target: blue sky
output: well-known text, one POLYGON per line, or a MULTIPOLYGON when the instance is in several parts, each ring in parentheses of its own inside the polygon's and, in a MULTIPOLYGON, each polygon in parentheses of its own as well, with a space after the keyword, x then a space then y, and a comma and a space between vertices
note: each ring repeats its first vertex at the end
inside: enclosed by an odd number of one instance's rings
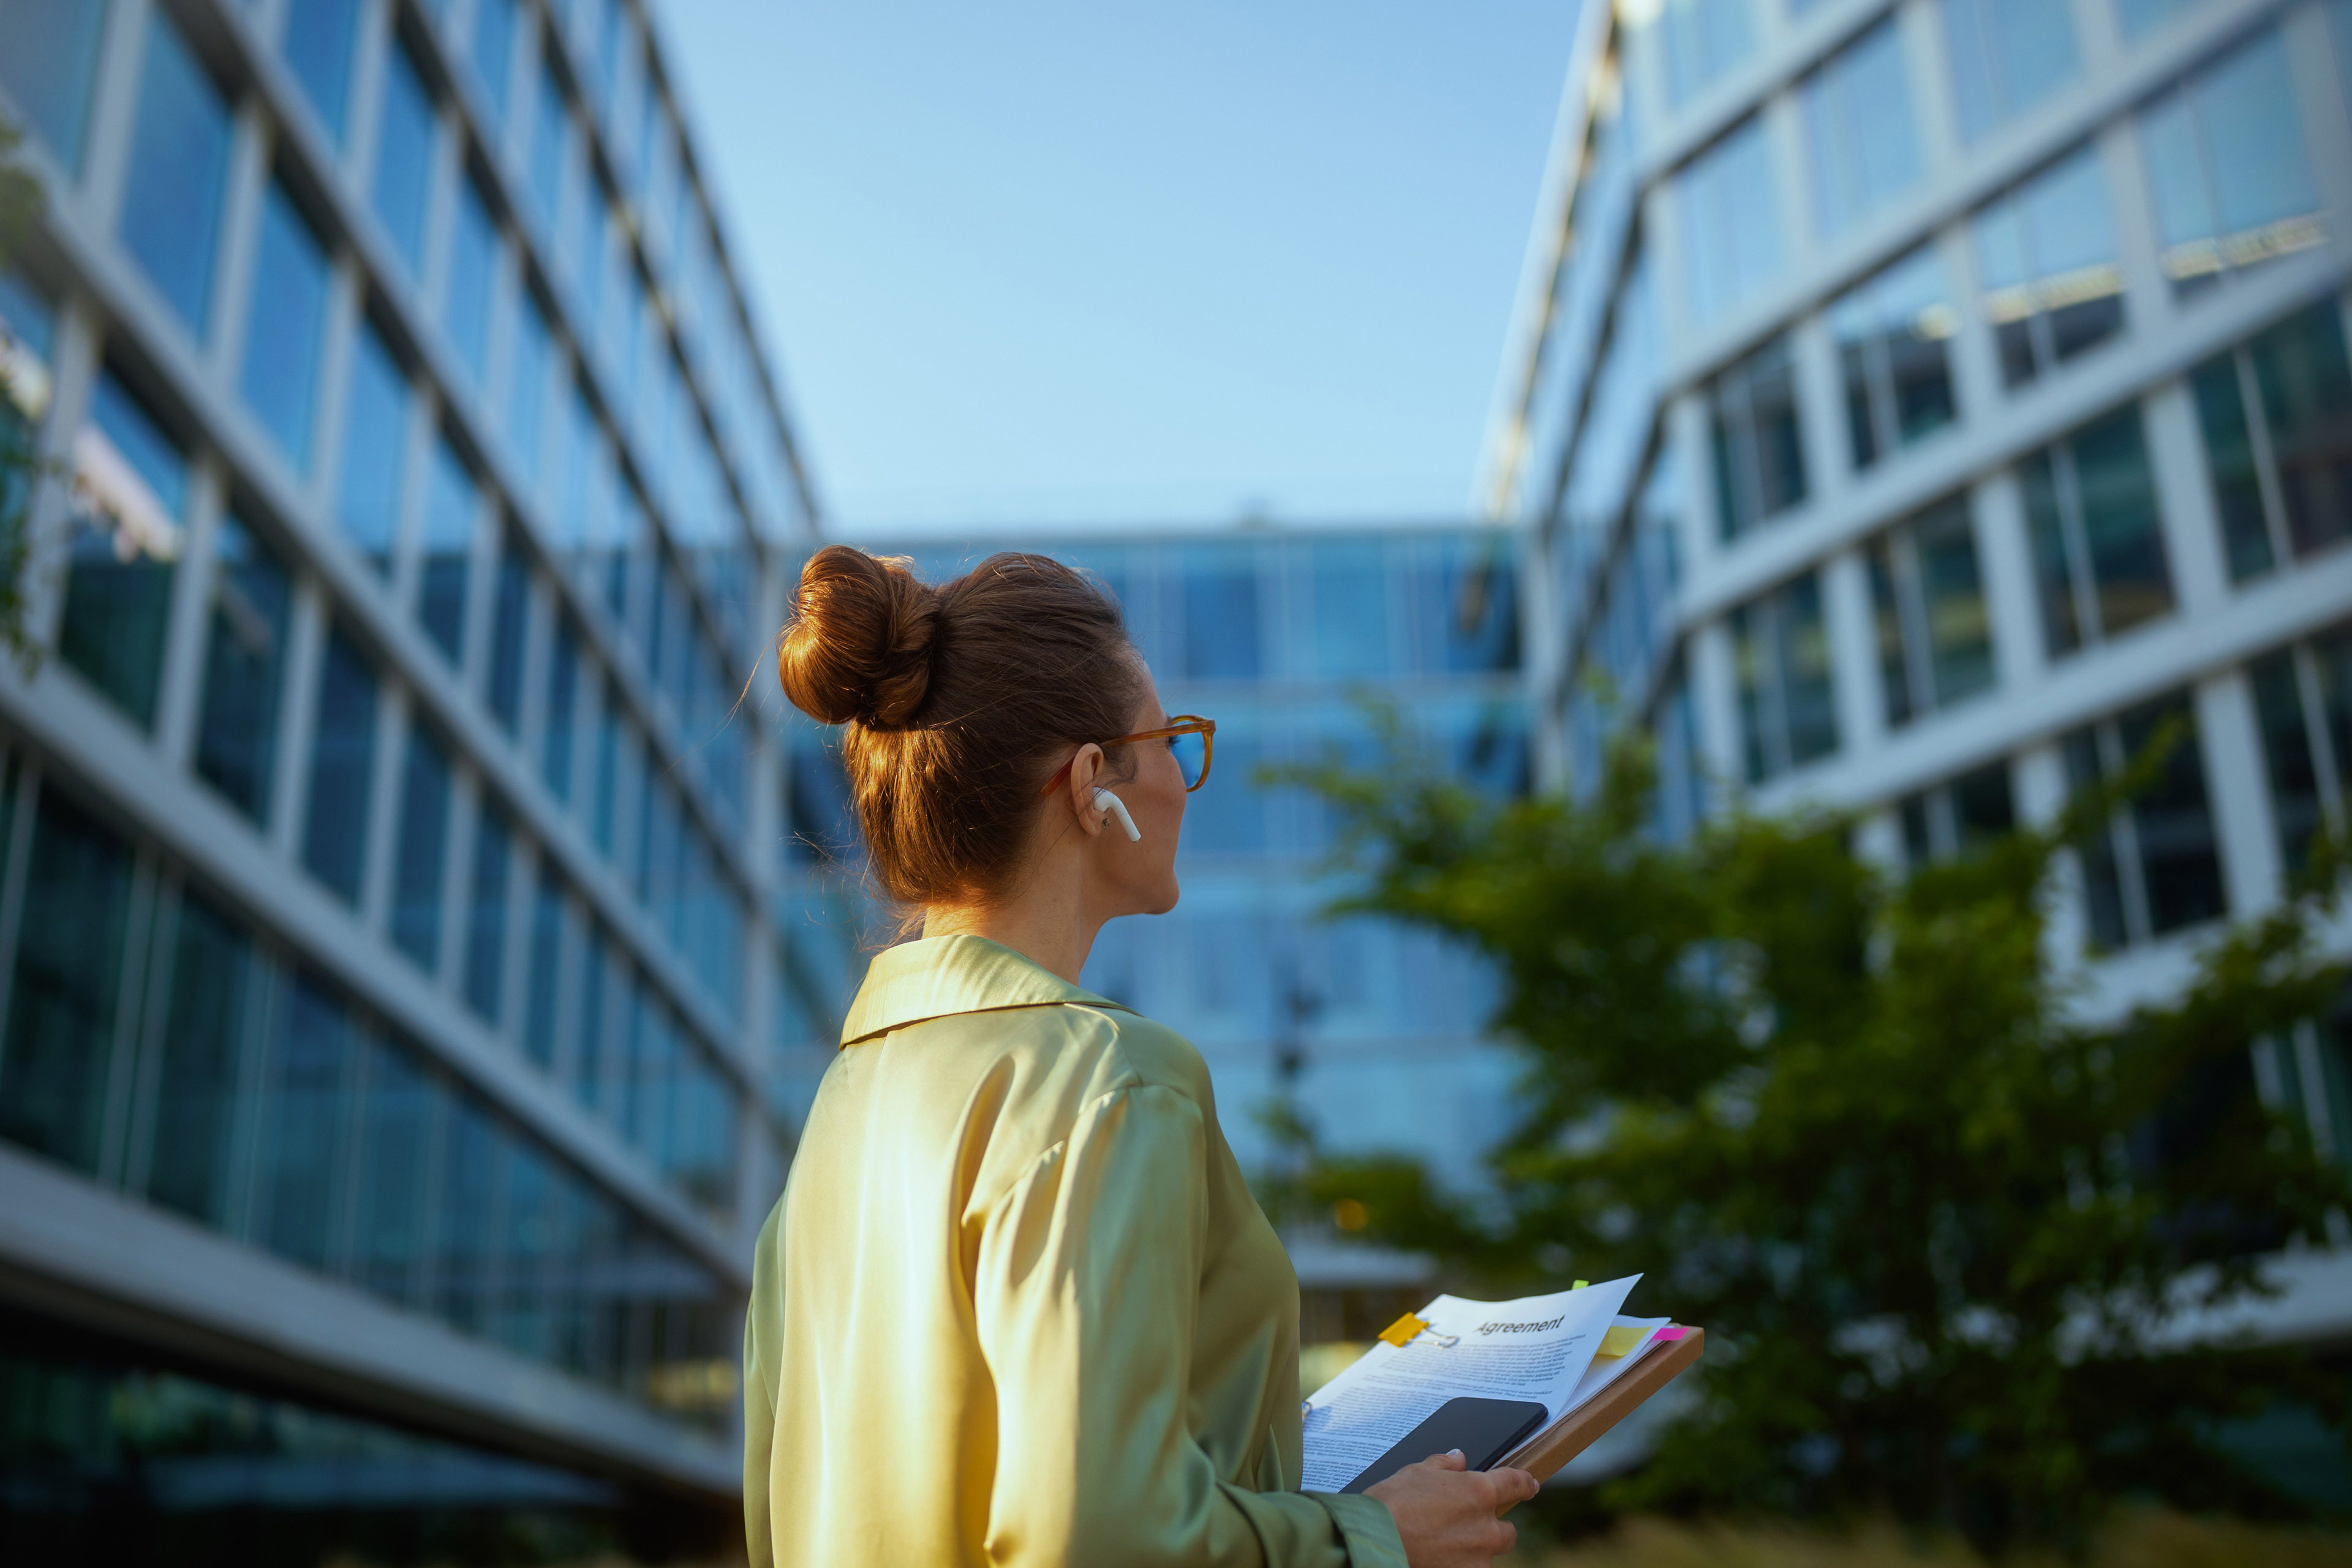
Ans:
POLYGON ((1576 4, 1282 0, 1166 6, 1017 0, 994 5, 666 0, 663 21, 689 105, 835 529, 849 536, 1004 528, 1225 522, 1251 513, 1303 521, 1459 515, 1465 509, 1570 47, 1576 4))

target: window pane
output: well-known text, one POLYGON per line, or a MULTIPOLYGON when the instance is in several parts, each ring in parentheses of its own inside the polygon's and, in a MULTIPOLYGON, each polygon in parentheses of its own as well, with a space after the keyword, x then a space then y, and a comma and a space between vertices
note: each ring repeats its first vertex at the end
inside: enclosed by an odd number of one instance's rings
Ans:
MULTIPOLYGON (((2089 835, 2080 851, 2085 888, 2086 916, 2092 949, 2112 951, 2124 947, 2130 940, 2112 829, 2089 835)), ((2067 735, 2062 746, 2071 791, 2078 795, 2095 787, 2107 774, 2100 758, 2097 732, 2086 729, 2067 735)))
MULTIPOLYGON (((604 688, 597 733, 590 825, 592 842, 608 860, 614 853, 620 790, 620 757, 628 749, 623 734, 623 702, 617 688, 608 681, 604 688)), ((800 771, 795 767, 794 784, 800 784, 800 771)), ((802 798, 796 787, 793 797, 796 803, 802 798)), ((793 807, 798 821, 799 805, 793 807)))
POLYGON ((1809 78, 1802 91, 1819 233, 1833 237, 1913 185, 1921 173, 1897 30, 1892 18, 1879 23, 1809 78))
POLYGON ((2158 934, 2226 913, 2216 837, 2209 807, 2201 757, 2193 713, 2185 700, 2176 698, 2126 712, 2117 722, 2125 756, 2136 757, 2152 742, 2160 724, 2177 721, 2180 727, 2156 783, 2129 806, 2139 850, 2152 932, 2158 934))
POLYGON ((240 387, 243 397, 298 470, 308 468, 316 375, 326 307, 329 263, 319 237, 283 184, 273 181, 263 210, 240 387))
POLYGON ((480 500, 472 474, 445 435, 436 444, 428 471, 417 618, 430 638, 454 664, 462 664, 469 563, 480 500))
POLYGON ((1695 325, 1705 326, 1730 311, 1776 279, 1783 268, 1783 252, 1778 226, 1777 188, 1761 121, 1752 118, 1689 163, 1678 179, 1689 315, 1695 325))
POLYGON ((349 902, 357 902, 363 868, 376 722, 377 683, 372 668, 339 630, 330 632, 322 663, 310 783, 303 861, 312 874, 349 902))
POLYGON ((564 898, 562 885, 553 870, 543 862, 532 902, 523 1039, 526 1053, 542 1068, 551 1068, 555 1058, 564 933, 564 898))
POLYGON ((223 518, 215 549, 215 581, 195 757, 196 772, 256 823, 266 820, 276 756, 275 742, 291 584, 282 563, 233 516, 223 518))
POLYGON ((544 1155, 521 1137, 504 1139, 501 1156, 505 1167, 497 1295, 487 1328, 489 1336, 517 1353, 541 1361, 551 1358, 551 1318, 546 1293, 549 1247, 552 1239, 551 1170, 544 1155))
POLYGON ((174 935, 168 1004, 156 1078, 154 1128, 145 1185, 150 1200, 216 1228, 226 1226, 233 1134, 239 1099, 248 1010, 265 992, 248 936, 193 892, 183 894, 174 935))
POLYGON ((1257 563, 1255 553, 1247 547, 1192 546, 1183 550, 1184 675, 1194 679, 1253 679, 1261 670, 1257 563))
POLYGON ((541 770, 543 782, 557 800, 569 803, 571 795, 575 726, 578 703, 580 655, 578 631, 568 616, 558 620, 551 647, 541 770))
POLYGON ((517 27, 516 0, 475 0, 471 61, 498 118, 503 119, 506 111, 517 27))
POLYGON ((2000 124, 2037 103, 2076 75, 2079 61, 2067 6, 2044 0, 1939 0, 1962 141, 1974 142, 2000 124))
POLYGON ((1935 699, 1940 708, 1990 687, 1994 679, 1990 627, 1966 497, 1958 495, 1914 521, 1910 531, 1918 569, 1935 699))
POLYGON ((131 887, 131 857, 121 840, 54 792, 42 791, 23 894, 28 918, 22 922, 4 1040, 0 1040, 0 1137, 92 1174, 98 1164, 108 1076, 112 1057, 131 887))
POLYGON ((1907 618, 1897 585, 1898 568, 1891 535, 1871 544, 1866 558, 1872 591, 1875 640, 1887 725, 1892 729, 1908 722, 1920 710, 1913 690, 1915 680, 1905 623, 1907 618))
POLYGON ((2069 553, 2066 523, 2061 509, 2056 465, 2049 451, 2031 453, 2017 467, 2032 544, 2047 652, 2052 658, 2079 648, 2084 636, 2074 595, 2074 574, 2069 553))
POLYGON ((1996 762, 1956 778, 1950 787, 1954 818, 1961 849, 2011 831, 2016 825, 2009 767, 2006 762, 1996 762))
POLYGON ((1386 674, 1390 668, 1389 630, 1393 618, 1388 605, 1388 579, 1382 545, 1374 543, 1318 543, 1306 550, 1312 592, 1312 657, 1306 667, 1323 678, 1362 679, 1386 674))
POLYGON ((1659 26, 1663 34, 1670 103, 1679 105, 1754 51, 1753 0, 1664 0, 1659 10, 1659 26))
POLYGON ((497 1144, 502 1142, 483 1106, 470 1092, 453 1095, 446 1109, 433 1249, 434 1312, 461 1331, 478 1331, 485 1319, 492 1265, 490 1222, 494 1211, 497 1144))
POLYGON ((2248 348, 2261 395, 2292 546, 2300 556, 2332 544, 2352 531, 2352 366, 2347 361, 2339 306, 2333 295, 2254 337, 2248 348))
MULTIPOLYGON (((564 95, 551 63, 542 63, 538 81, 530 156, 529 195, 539 233, 543 240, 553 237, 561 214, 563 170, 567 162, 570 118, 564 95)), ((551 37, 547 45, 551 57, 556 46, 551 37)))
POLYGON ((2320 237, 2314 194, 2284 40, 2273 27, 2183 86, 2177 93, 2143 114, 2141 126, 2166 273, 2181 286, 2198 285, 2226 267, 2242 267, 2316 243, 2320 237))
POLYGON ((610 958, 610 940, 599 930, 591 931, 583 946, 583 975, 578 990, 575 1047, 571 1068, 575 1099, 593 1110, 603 1105, 606 1063, 606 1018, 614 1015, 607 1004, 607 991, 618 973, 617 961, 610 958))
POLYGON ((422 275, 424 234, 436 129, 434 105, 405 42, 397 41, 388 52, 372 199, 373 209, 398 253, 405 259, 413 276, 422 275))
POLYGON ((298 974, 289 989, 273 1034, 265 1082, 259 1156, 262 1217, 259 1239, 270 1251, 316 1268, 327 1266, 341 1206, 346 1088, 353 1041, 343 1005, 307 974, 298 974))
POLYGON ((222 90, 186 44, 167 12, 153 11, 142 70, 137 118, 121 210, 120 237, 166 301, 199 338, 205 331, 218 214, 226 174, 230 127, 228 104, 222 90))
POLYGON ((460 183, 444 310, 444 329, 478 387, 484 384, 493 296, 499 260, 499 235, 486 199, 477 183, 470 176, 460 183))
POLYGON ((1807 492, 1793 368, 1785 338, 1773 339, 1719 376, 1711 395, 1719 518, 1725 538, 1730 539, 1802 502, 1807 492))
POLYGON ((509 533, 502 552, 495 587, 491 647, 487 695, 492 716, 512 735, 519 724, 529 611, 530 565, 519 541, 509 533))
POLYGON ((390 928, 394 944, 429 973, 438 965, 450 792, 450 770, 446 752, 423 728, 411 729, 404 770, 390 928))
POLYGON ((480 1017, 495 1026, 500 1019, 505 963, 509 886, 513 838, 504 813, 486 802, 477 822, 472 859, 463 990, 466 1002, 480 1017))
POLYGON ((435 1117, 442 1095, 410 1049, 392 1042, 372 1039, 365 1049, 367 1079, 358 1126, 357 1187, 350 1272, 356 1282, 374 1294, 407 1306, 416 1303, 428 1221, 425 1194, 435 1117))
POLYGON ((536 491, 542 478, 543 425, 542 412, 552 366, 552 337, 546 313, 535 292, 526 290, 518 317, 519 324, 508 390, 505 436, 526 483, 536 491))
POLYGON ((337 489, 336 518, 345 536, 380 574, 388 570, 396 538, 410 405, 409 382, 373 321, 367 321, 359 331, 352 364, 337 489))
POLYGON ((2231 580, 2240 582, 2269 571, 2275 564, 2256 460, 2240 382, 2238 355, 2229 352, 2198 367, 2190 376, 2231 580))
POLYGON ((1780 595, 1780 658, 1790 763, 1797 766, 1835 751, 1839 742, 1831 682, 1830 649, 1822 614, 1818 574, 1808 574, 1791 582, 1780 595))
POLYGON ((344 133, 353 51, 362 0, 301 0, 288 6, 281 50, 291 71, 303 89, 319 118, 340 142, 344 133))
POLYGON ((145 405, 108 368, 100 376, 92 402, 93 424, 149 490, 132 505, 153 503, 157 516, 142 525, 130 519, 87 519, 73 532, 58 653, 142 726, 152 723, 160 677, 178 534, 172 522, 181 515, 186 480, 186 457, 145 405), (170 538, 154 539, 152 531, 169 528, 170 538))
POLYGON ((2101 633, 2109 637, 2170 610, 2172 599, 2155 491, 2138 409, 2132 405, 2084 429, 2071 443, 2078 483, 2085 550, 2095 590, 2101 633))
POLYGON ((61 166, 71 173, 79 170, 100 39, 107 7, 102 0, 11 0, 0 5, 0 29, 5 32, 9 47, 0 53, 0 84, 31 131, 47 142, 61 166))
POLYGON ((1909 445, 1954 422, 1956 411, 1946 346, 1956 323, 1940 258, 1930 248, 1922 248, 1880 272, 1833 303, 1829 313, 1847 383, 1850 431, 1856 467, 1866 467, 1890 448, 1909 445))
POLYGON ((2250 668, 2270 787, 2273 820, 2284 861, 2291 871, 2302 869, 2307 859, 2310 844, 2325 822, 2325 802, 2304 706, 2294 650, 2287 647, 2257 661, 2250 668))
POLYGON ((2136 40, 2172 16, 2182 14, 2201 4, 2201 0, 2116 0, 2118 23, 2126 40, 2136 40))

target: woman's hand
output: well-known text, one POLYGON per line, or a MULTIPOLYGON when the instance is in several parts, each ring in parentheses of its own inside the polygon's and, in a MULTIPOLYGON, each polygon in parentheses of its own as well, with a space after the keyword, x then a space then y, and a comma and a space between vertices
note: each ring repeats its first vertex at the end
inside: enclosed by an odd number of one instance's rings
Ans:
POLYGON ((1516 1542, 1516 1528, 1498 1515, 1536 1495, 1540 1484, 1525 1470, 1503 1468, 1483 1472, 1470 1472, 1459 1449, 1404 1468, 1365 1491, 1386 1505, 1397 1522, 1410 1568, 1486 1568, 1495 1556, 1511 1551, 1516 1542))

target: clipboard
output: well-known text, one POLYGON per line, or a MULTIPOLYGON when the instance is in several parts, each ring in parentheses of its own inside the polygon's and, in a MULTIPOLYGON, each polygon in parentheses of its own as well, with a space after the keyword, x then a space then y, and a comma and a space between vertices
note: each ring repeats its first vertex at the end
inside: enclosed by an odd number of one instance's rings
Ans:
POLYGON ((1702 1359, 1705 1330, 1686 1326, 1679 1338, 1654 1347, 1612 1384, 1555 1425, 1539 1433, 1516 1460, 1506 1460, 1544 1480, 1549 1479, 1675 1378, 1702 1359))

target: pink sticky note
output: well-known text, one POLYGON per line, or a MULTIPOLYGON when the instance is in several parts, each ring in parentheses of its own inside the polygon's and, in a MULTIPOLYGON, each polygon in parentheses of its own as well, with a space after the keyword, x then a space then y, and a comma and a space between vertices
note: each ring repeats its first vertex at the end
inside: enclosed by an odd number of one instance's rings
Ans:
POLYGON ((1669 1342, 1679 1340, 1686 1335, 1690 1330, 1681 1325, 1670 1325, 1658 1331, 1654 1339, 1660 1342, 1669 1342))

